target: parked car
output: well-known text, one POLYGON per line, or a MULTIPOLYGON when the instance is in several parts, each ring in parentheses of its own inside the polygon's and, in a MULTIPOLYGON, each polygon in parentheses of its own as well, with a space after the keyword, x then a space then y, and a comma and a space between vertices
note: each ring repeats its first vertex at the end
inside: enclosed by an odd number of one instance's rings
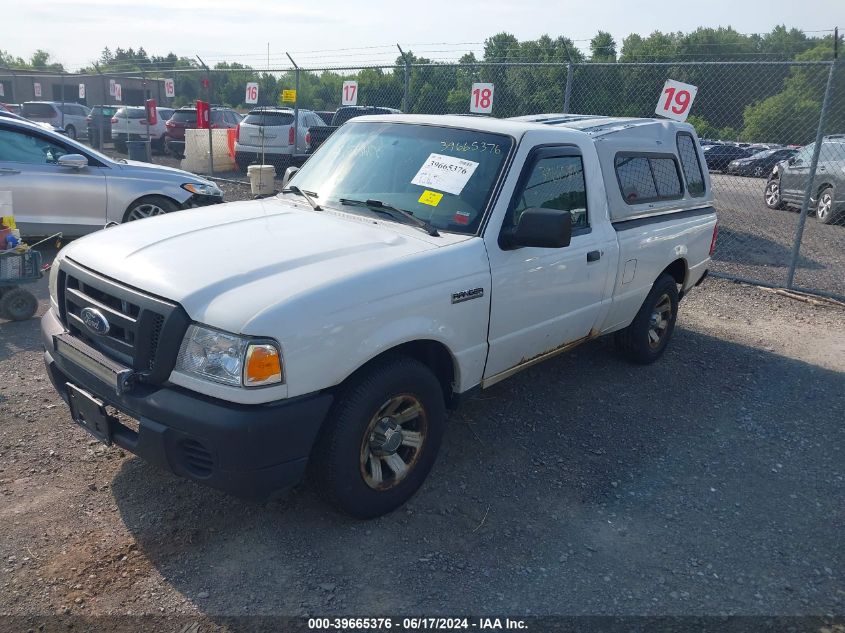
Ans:
POLYGON ((99 138, 102 129, 103 143, 112 142, 112 125, 111 120, 117 111, 122 106, 112 105, 96 105, 91 108, 90 114, 86 117, 87 133, 87 137, 90 144, 94 147, 102 147, 99 138))
POLYGON ((311 139, 309 128, 325 125, 324 121, 312 111, 299 108, 298 143, 295 143, 295 111, 290 108, 260 108, 250 111, 238 126, 235 145, 236 163, 241 171, 246 171, 249 164, 261 162, 263 154, 264 163, 274 165, 279 173, 291 163, 294 156, 298 153, 304 154, 307 150, 311 139))
POLYGON ((124 222, 187 208, 222 202, 222 193, 214 183, 181 170, 124 160, 117 162, 85 145, 49 131, 35 124, 2 117, 0 121, 0 188, 12 192, 13 209, 17 224, 23 235, 47 235, 60 231, 69 236, 78 236, 100 229, 109 222, 124 222))
POLYGON ((9 112, 16 114, 20 114, 21 108, 21 104, 3 103, 0 106, 3 106, 0 109, 4 109, 9 112))
MULTIPOLYGON (((195 107, 184 107, 175 110, 170 118, 165 122, 165 149, 178 157, 184 157, 185 139, 185 129, 197 129, 197 112, 195 107)), ((236 128, 243 117, 233 109, 219 106, 212 106, 210 114, 210 126, 214 129, 223 129, 236 128)))
POLYGON ((325 124, 332 121, 335 111, 315 111, 315 113, 325 124))
POLYGON ((346 122, 354 118, 365 115, 390 114, 401 114, 400 110, 386 107, 368 106, 344 106, 336 110, 328 126, 316 126, 311 129, 311 137, 309 153, 313 153, 330 135, 346 122))
POLYGON ((156 107, 157 118, 154 124, 149 125, 149 137, 148 132, 146 108, 138 106, 127 106, 119 108, 111 119, 111 132, 117 151, 126 152, 126 141, 150 139, 152 148, 164 151, 165 143, 166 123, 174 115, 174 108, 156 107))
POLYGON ((45 101, 31 101, 22 104, 21 115, 31 121, 47 123, 57 128, 63 129, 72 140, 83 136, 87 131, 87 118, 89 111, 87 107, 76 103, 64 103, 45 101))
POLYGON ((758 152, 746 158, 737 159, 730 162, 727 167, 726 173, 733 175, 761 177, 767 177, 771 172, 774 166, 781 161, 788 159, 795 154, 797 150, 783 148, 785 149, 766 149, 758 152))
POLYGON ((735 145, 723 144, 716 145, 712 145, 704 149, 704 154, 708 169, 711 171, 725 171, 731 161, 749 157, 753 152, 735 145))
POLYGON ((279 196, 112 228, 66 246, 55 259, 50 278, 50 306, 41 325, 48 374, 76 421, 92 434, 199 483, 258 499, 271 498, 299 480, 309 463, 323 490, 344 512, 371 518, 395 509, 415 493, 434 464, 446 424, 446 412, 466 396, 600 335, 614 333, 621 354, 638 364, 655 362, 670 343, 680 300, 705 278, 717 236, 710 181, 691 125, 677 122, 566 116, 540 122, 459 116, 390 115, 355 119, 342 127, 292 178, 279 196), (140 421, 129 426, 107 412, 108 406, 140 421))
MULTIPOLYGON (((842 216, 845 211, 845 134, 825 136, 821 145, 816 173, 811 188, 810 209, 815 209, 815 215, 819 222, 826 224, 842 223, 842 216)), ((797 208, 801 207, 810 175, 810 169, 815 142, 805 146, 790 158, 777 164, 769 177, 764 192, 764 202, 769 209, 797 208)))
POLYGON ((47 123, 31 121, 19 115, 7 110, 0 110, 0 117, 4 117, 8 119, 18 120, 31 123, 43 128, 59 134, 66 135, 66 131, 61 128, 57 128, 47 123))

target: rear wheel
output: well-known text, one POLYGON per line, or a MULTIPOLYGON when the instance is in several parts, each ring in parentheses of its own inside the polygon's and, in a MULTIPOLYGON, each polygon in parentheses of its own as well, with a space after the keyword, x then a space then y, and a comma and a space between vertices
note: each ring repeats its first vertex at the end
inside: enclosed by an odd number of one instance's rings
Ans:
POLYGON ((76 140, 77 138, 77 133, 75 128, 73 125, 69 125, 67 126, 66 126, 65 130, 69 138, 76 140))
POLYGON ((0 317, 16 321, 21 321, 29 319, 36 313, 38 306, 38 302, 35 296, 28 291, 21 288, 13 288, 3 293, 0 299, 0 317))
POLYGON ((820 194, 816 210, 816 216, 819 221, 824 224, 831 224, 835 222, 837 214, 834 210, 833 205, 834 192, 832 187, 827 187, 820 194))
POLYGON ((764 192, 764 202, 768 208, 776 210, 783 209, 785 205, 782 200, 779 183, 779 179, 773 178, 767 182, 764 192))
POLYGON ((132 203, 125 213, 123 221, 126 222, 143 219, 172 212, 178 210, 178 205, 173 201, 167 198, 160 196, 147 196, 139 199, 132 203))
POLYGON ((434 464, 444 430, 446 411, 441 385, 429 368, 414 359, 397 356, 380 361, 348 385, 340 394, 323 428, 312 458, 311 469, 323 492, 336 507, 357 518, 371 518, 388 513, 405 503, 420 487, 434 464))
POLYGON ((758 165, 754 167, 753 171, 753 175, 756 177, 760 178, 764 175, 764 171, 763 167, 758 165))
POLYGON ((639 364, 649 364, 657 360, 663 353, 673 333, 678 311, 679 298, 676 280, 669 275, 662 275, 655 283, 631 324, 626 328, 616 333, 615 338, 616 347, 627 359, 639 364))

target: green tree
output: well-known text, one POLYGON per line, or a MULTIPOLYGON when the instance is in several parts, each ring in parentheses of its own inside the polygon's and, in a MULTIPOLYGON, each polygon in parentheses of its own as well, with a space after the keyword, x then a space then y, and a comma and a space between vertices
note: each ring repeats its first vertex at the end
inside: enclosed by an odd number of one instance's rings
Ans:
POLYGON ((609 32, 600 30, 590 41, 590 46, 591 56, 590 61, 597 62, 615 62, 617 57, 617 49, 615 40, 609 32))

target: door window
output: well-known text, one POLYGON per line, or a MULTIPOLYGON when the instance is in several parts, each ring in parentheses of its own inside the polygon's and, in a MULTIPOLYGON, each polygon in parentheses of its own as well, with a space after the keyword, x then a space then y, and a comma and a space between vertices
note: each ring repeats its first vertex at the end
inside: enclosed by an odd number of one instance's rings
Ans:
POLYGON ((0 161, 33 164, 56 164, 60 157, 69 153, 65 147, 41 137, 11 130, 0 129, 0 161))
POLYGON ((523 175, 522 181, 512 203, 512 210, 506 215, 505 227, 515 226, 524 211, 529 208, 537 208, 554 209, 571 214, 573 231, 589 227, 587 212, 586 191, 582 157, 575 155, 560 156, 541 157, 534 161, 527 176, 523 175))

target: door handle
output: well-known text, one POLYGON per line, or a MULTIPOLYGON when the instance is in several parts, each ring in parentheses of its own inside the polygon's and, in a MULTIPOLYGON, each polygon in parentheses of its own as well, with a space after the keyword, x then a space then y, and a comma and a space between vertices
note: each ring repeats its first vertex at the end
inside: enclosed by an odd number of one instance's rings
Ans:
POLYGON ((602 252, 598 250, 594 250, 587 253, 587 262, 594 262, 599 260, 601 256, 602 252))
POLYGON ((0 175, 10 175, 19 174, 21 170, 18 170, 10 168, 0 168, 0 175))

